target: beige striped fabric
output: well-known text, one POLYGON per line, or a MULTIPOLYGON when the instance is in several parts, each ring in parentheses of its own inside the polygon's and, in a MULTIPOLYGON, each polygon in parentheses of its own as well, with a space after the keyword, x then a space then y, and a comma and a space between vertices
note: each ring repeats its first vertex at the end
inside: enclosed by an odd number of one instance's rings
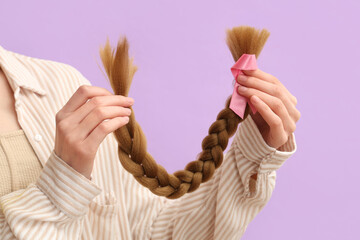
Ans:
POLYGON ((216 171, 213 178, 199 187, 195 192, 189 193, 178 199, 172 200, 157 196, 142 186, 127 172, 122 167, 117 156, 117 143, 113 134, 109 134, 101 144, 97 153, 91 181, 73 169, 54 153, 55 125, 55 116, 77 89, 80 85, 92 85, 83 75, 73 67, 64 63, 30 57, 7 50, 0 46, 0 63, 14 92, 15 104, 19 122, 43 167, 38 179, 25 188, 6 194, 0 198, 0 239, 157 239, 240 239, 248 225, 263 208, 269 200, 275 187, 276 172, 296 150, 295 137, 293 133, 287 142, 277 150, 267 145, 250 116, 240 125, 225 155, 223 163, 216 171), (250 177, 257 173, 257 181, 250 177))

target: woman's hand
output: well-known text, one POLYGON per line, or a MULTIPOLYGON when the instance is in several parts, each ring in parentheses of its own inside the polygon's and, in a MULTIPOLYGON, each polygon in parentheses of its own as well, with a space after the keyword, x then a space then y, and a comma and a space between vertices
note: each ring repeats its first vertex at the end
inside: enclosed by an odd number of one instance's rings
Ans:
POLYGON ((296 130, 296 122, 300 119, 301 113, 296 109, 297 101, 296 97, 292 95, 276 77, 275 77, 258 69, 256 70, 251 70, 243 71, 245 75, 239 75, 237 81, 239 84, 246 87, 244 91, 240 86, 238 89, 239 94, 250 99, 251 102, 257 110, 256 114, 254 114, 250 111, 251 116, 255 122, 265 141, 268 145, 277 149, 288 141, 288 137, 296 130))
POLYGON ((70 166, 89 179, 92 172, 94 159, 99 146, 106 136, 112 132, 128 123, 131 112, 129 108, 135 101, 131 98, 113 94, 104 88, 94 86, 82 85, 77 90, 60 111, 56 115, 56 126, 55 153, 70 166))

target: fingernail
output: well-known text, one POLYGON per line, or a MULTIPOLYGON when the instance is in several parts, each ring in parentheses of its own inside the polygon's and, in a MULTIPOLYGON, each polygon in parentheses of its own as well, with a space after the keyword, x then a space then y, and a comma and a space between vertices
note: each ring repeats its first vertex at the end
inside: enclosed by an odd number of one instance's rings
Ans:
POLYGON ((247 80, 247 76, 243 75, 239 75, 238 78, 239 81, 244 82, 247 80))
POLYGON ((129 116, 131 113, 131 109, 127 108, 126 111, 126 112, 129 116))
POLYGON ((129 97, 128 100, 129 103, 132 104, 134 103, 134 99, 129 97))
POLYGON ((248 88, 243 86, 239 86, 239 91, 243 92, 247 90, 248 88))

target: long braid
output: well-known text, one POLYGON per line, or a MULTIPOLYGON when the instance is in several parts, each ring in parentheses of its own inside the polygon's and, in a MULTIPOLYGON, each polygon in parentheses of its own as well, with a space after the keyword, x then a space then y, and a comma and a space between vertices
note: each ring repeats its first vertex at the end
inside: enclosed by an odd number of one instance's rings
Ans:
MULTIPOLYGON (((164 196, 170 199, 176 199, 188 192, 193 192, 199 187, 201 183, 209 180, 214 174, 215 170, 222 164, 224 151, 228 145, 228 141, 235 133, 239 123, 243 121, 251 111, 248 103, 245 112, 243 120, 229 108, 231 97, 230 95, 225 102, 225 108, 218 113, 216 120, 210 127, 207 135, 202 142, 202 151, 198 156, 197 160, 188 163, 184 170, 179 170, 170 175, 161 165, 157 164, 153 158, 147 151, 147 147, 146 138, 139 124, 135 119, 134 111, 132 110, 128 124, 118 129, 113 132, 118 143, 118 153, 119 159, 124 168, 133 175, 136 180, 155 194, 160 196, 164 196)), ((100 55, 114 94, 128 96, 128 94, 133 77, 137 69, 133 64, 133 59, 129 58, 128 51, 129 47, 127 39, 125 37, 119 40, 115 53, 111 48, 108 39, 105 47, 100 49, 100 55)), ((242 54, 254 54, 257 58, 270 34, 266 29, 260 30, 247 26, 239 26, 231 29, 227 30, 227 44, 235 61, 239 59, 242 54)))

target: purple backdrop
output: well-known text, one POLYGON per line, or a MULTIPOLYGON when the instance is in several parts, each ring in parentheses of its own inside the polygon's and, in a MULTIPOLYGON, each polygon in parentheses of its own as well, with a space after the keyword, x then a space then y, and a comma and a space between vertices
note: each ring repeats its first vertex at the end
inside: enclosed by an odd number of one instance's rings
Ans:
POLYGON ((278 172, 277 184, 271 200, 249 226, 244 239, 359 239, 360 188, 354 183, 359 183, 358 171, 360 164, 355 150, 360 146, 359 108, 355 105, 360 85, 354 80, 360 77, 359 65, 360 51, 359 16, 360 2, 356 0, 319 0, 287 1, 283 0, 221 1, 132 1, 38 1, 3 1, 0 7, 1 45, 6 49, 35 57, 68 63, 82 72, 94 85, 104 87, 112 91, 98 66, 100 60, 98 52, 99 46, 104 44, 108 35, 113 46, 121 34, 126 34, 130 43, 130 52, 139 68, 134 79, 130 94, 135 100, 134 112, 148 139, 148 151, 171 172, 183 168, 187 162, 192 161, 201 149, 201 142, 209 127, 224 104, 226 97, 232 93, 232 78, 229 68, 234 63, 225 43, 225 29, 238 25, 249 25, 259 28, 267 28, 271 35, 259 59, 259 68, 276 76, 299 99, 298 108, 302 115, 295 132, 298 150, 278 172))

